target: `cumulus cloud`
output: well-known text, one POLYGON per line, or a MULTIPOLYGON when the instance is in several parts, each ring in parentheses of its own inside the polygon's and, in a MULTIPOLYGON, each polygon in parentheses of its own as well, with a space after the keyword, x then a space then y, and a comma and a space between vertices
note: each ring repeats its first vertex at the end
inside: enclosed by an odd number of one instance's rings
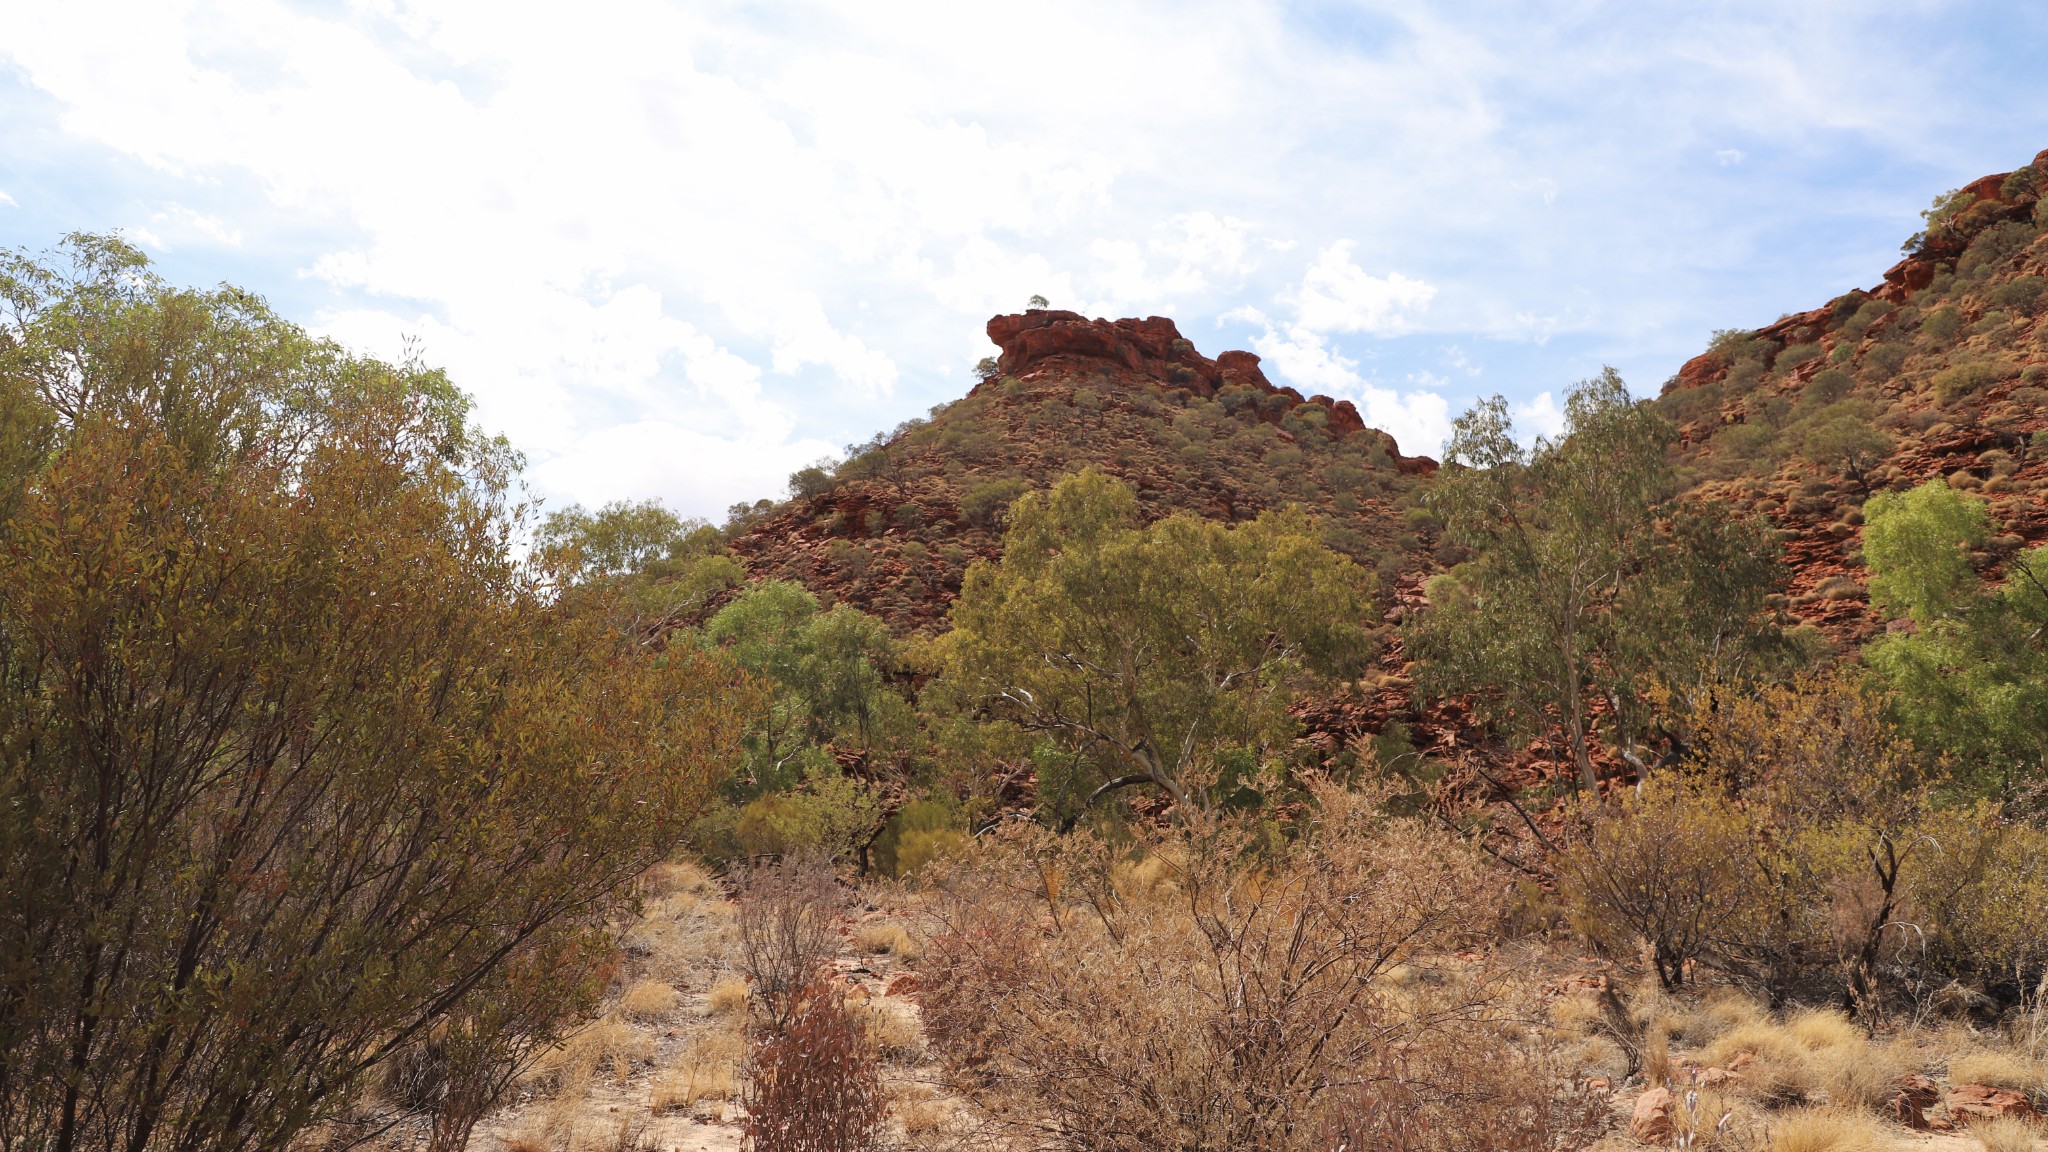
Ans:
POLYGON ((1433 285, 1392 272, 1376 278, 1351 260, 1352 242, 1345 240, 1328 245, 1305 271, 1301 283, 1277 294, 1276 308, 1292 314, 1278 319, 1248 305, 1225 315, 1263 329, 1251 341, 1269 374, 1307 394, 1321 393, 1354 401, 1366 423, 1390 433, 1407 453, 1438 453, 1450 430, 1449 403, 1441 392, 1447 382, 1424 371, 1409 376, 1406 388, 1389 387, 1360 373, 1360 360, 1345 355, 1332 340, 1332 333, 1390 334, 1405 328, 1436 294, 1433 285))
POLYGON ((1282 302, 1294 307, 1299 325, 1319 332, 1354 332, 1389 334, 1407 330, 1436 294, 1434 285, 1393 272, 1375 278, 1351 260, 1352 240, 1340 240, 1326 247, 1305 273, 1299 289, 1282 297, 1282 302))
POLYGON ((1510 411, 1515 423, 1518 437, 1525 446, 1533 443, 1537 436, 1552 438, 1560 436, 1565 429, 1565 416, 1552 391, 1546 390, 1523 402, 1512 405, 1510 411))

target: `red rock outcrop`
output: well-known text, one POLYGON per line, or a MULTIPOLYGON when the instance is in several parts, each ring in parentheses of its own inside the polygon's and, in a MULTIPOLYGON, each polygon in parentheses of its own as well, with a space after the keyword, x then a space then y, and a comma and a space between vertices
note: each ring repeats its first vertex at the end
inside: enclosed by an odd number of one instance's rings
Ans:
MULTIPOLYGON (((1262 397, 1283 397, 1287 404, 1258 406, 1259 418, 1275 424, 1290 410, 1306 404, 1322 409, 1324 429, 1336 439, 1369 430, 1351 402, 1320 395, 1304 399, 1296 389, 1274 386, 1263 373, 1258 355, 1240 350, 1224 351, 1213 360, 1200 354, 1167 317, 1092 319, 1067 310, 1033 309, 1024 313, 993 316, 987 324, 987 335, 1002 350, 997 366, 1002 377, 1029 379, 1048 372, 1088 373, 1107 367, 1135 384, 1146 383, 1185 390, 1207 399, 1229 386, 1249 389, 1262 397)), ((1436 462, 1426 457, 1400 458, 1397 445, 1381 431, 1389 450, 1412 475, 1433 472, 1436 462)))

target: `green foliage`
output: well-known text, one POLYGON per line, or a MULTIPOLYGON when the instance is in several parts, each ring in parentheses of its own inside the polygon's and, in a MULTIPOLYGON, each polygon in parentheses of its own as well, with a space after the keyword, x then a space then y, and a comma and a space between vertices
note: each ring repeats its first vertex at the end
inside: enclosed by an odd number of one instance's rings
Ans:
POLYGON ((694 558, 716 549, 722 542, 716 529, 702 521, 679 517, 654 499, 640 502, 615 501, 592 513, 577 505, 547 515, 536 535, 535 546, 547 564, 577 582, 637 575, 658 575, 673 571, 694 558))
POLYGON ((1992 291, 1990 298, 1992 303, 2003 308, 2008 308, 2023 315, 2033 315, 2040 309, 2044 293, 2048 291, 2048 278, 2032 274, 2012 279, 1992 291))
POLYGON ((1866 506, 1865 550, 1873 605, 1913 623, 1912 631, 1889 633, 1871 644, 1864 655, 1876 678, 1893 693, 1895 713, 1916 742, 1951 756, 1955 774, 1968 786, 1988 791, 2039 781, 2048 763, 2048 549, 2039 546, 2009 560, 2004 582, 1993 589, 1979 579, 1969 555, 1988 536, 1989 520, 1983 501, 1951 489, 1938 478, 1906 493, 1881 495, 1866 506))
POLYGON ((436 1122, 455 1147, 483 1104, 597 992, 596 972, 634 877, 671 849, 738 741, 738 699, 717 663, 687 650, 655 656, 560 602, 548 573, 516 560, 510 453, 461 427, 466 404, 437 371, 354 358, 278 319, 247 293, 174 289, 117 240, 74 236, 54 259, 7 253, 0 276, 0 419, 28 434, 4 453, 10 510, 0 534, 0 1146, 32 1152, 78 1148, 221 1150, 292 1147, 297 1133, 345 1111, 377 1066, 440 1035, 465 1103, 436 1122))
POLYGON ((1780 351, 1774 362, 1775 369, 1783 372, 1821 356, 1821 347, 1816 343, 1789 344, 1780 351))
POLYGON ((1474 557, 1428 585, 1430 606, 1404 632, 1421 690, 1432 696, 1475 695, 1485 717, 1523 733, 1555 723, 1564 729, 1583 783, 1594 784, 1588 715, 1596 698, 1607 703, 1621 753, 1635 757, 1648 719, 1644 691, 1656 680, 1684 693, 1750 671, 1773 647, 1777 635, 1764 614, 1764 599, 1780 580, 1776 549, 1761 524, 1731 518, 1716 507, 1664 504, 1677 485, 1666 452, 1674 431, 1650 406, 1636 402, 1612 369, 1572 390, 1567 402, 1567 435, 1525 449, 1517 442, 1505 399, 1485 401, 1456 421, 1444 471, 1425 501, 1444 521, 1446 536, 1474 557))
POLYGON ((1869 405, 1856 401, 1846 401, 1823 408, 1807 420, 1800 432, 1802 452, 1810 459, 1828 469, 1839 472, 1860 486, 1866 485, 1869 472, 1887 459, 1893 446, 1893 437, 1875 424, 1869 405))
POLYGON ((703 630, 704 642, 721 650, 734 664, 757 677, 768 689, 747 735, 746 782, 755 789, 786 787, 792 782, 785 760, 801 751, 830 741, 868 749, 884 743, 903 723, 907 705, 888 684, 884 673, 897 662, 894 642, 881 621, 845 604, 820 613, 817 599, 800 585, 785 581, 764 581, 750 587, 712 617, 703 630))
POLYGON ((967 844, 962 816, 952 805, 924 798, 907 804, 892 818, 875 844, 875 865, 883 874, 898 877, 911 875, 934 860, 959 854, 967 844))
POLYGON ((828 493, 836 487, 837 478, 833 473, 834 463, 829 457, 791 473, 788 482, 788 492, 792 499, 811 499, 828 493))
POLYGON ((1929 208, 1922 211, 1923 228, 1905 240, 1901 246, 1903 252, 1911 254, 1922 248, 1930 237, 1956 219, 1974 203, 1974 198, 1960 189, 1952 189, 1935 197, 1929 208))
POLYGON ((1924 318, 1921 324, 1921 332, 1942 346, 1953 340, 1961 325, 1960 311, 1952 304, 1947 304, 1935 309, 1924 318))
POLYGON ((1932 382, 1935 393, 1942 402, 1952 404, 1970 395, 1980 392, 1998 382, 2000 374, 1994 366, 1980 362, 1971 362, 1952 366, 1936 374, 1932 382))
POLYGON ((1322 546, 1311 523, 1300 512, 1270 513, 1233 527, 1181 513, 1139 528, 1134 493, 1112 478, 1090 468, 1014 505, 1002 560, 972 566, 937 654, 950 692, 1030 731, 1038 732, 1098 787, 1145 783, 1162 788, 1182 807, 1202 804, 1200 778, 1213 775, 1225 749, 1249 749, 1262 764, 1283 755, 1296 725, 1285 711, 1294 691, 1314 677, 1351 667, 1366 654, 1364 576, 1355 564, 1322 546))

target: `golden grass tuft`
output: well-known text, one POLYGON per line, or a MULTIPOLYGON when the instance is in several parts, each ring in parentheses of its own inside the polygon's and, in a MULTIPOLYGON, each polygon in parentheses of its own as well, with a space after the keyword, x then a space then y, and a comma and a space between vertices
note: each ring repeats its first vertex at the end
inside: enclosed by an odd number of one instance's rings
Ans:
POLYGON ((1786 1031, 1807 1050, 1818 1052, 1833 1049, 1857 1050, 1867 1044, 1867 1036, 1861 1028, 1837 1010, 1815 1010, 1803 1011, 1791 1018, 1785 1026, 1786 1031))
POLYGON ((2037 1152, 2041 1147, 2040 1130, 2033 1125, 2017 1119, 2008 1118, 1970 1127, 1970 1135, 1975 1138, 1986 1152, 2037 1152))
POLYGON ((1588 1036, 1598 1034, 1604 1018, 1599 1002, 1593 994, 1575 994, 1558 997, 1550 1006, 1548 1014, 1552 1025, 1561 1033, 1568 1036, 1588 1036))
POLYGON ((661 1016, 673 1010, 680 1000, 679 994, 671 985, 651 980, 642 980, 634 983, 623 993, 620 1004, 620 1011, 627 1017, 638 1020, 647 1020, 661 1016))
POLYGON ((560 1047, 550 1052, 535 1064, 535 1079, 551 1084, 557 1098, 581 1097, 600 1070, 608 1070, 616 1081, 623 1082, 630 1076, 635 1061, 651 1058, 654 1048, 652 1039, 616 1014, 607 1014, 571 1034, 560 1047))
POLYGON ((880 922, 861 925, 853 934, 853 943, 860 951, 875 954, 891 954, 906 960, 916 959, 919 951, 912 936, 902 925, 888 922, 880 922))
POLYGON ((1767 1146, 1769 1152, 1876 1152, 1890 1146, 1879 1124, 1868 1116, 1831 1110, 1802 1110, 1785 1114, 1770 1125, 1767 1146))
POLYGON ((715 1015, 725 1016, 743 1012, 748 1005, 749 993, 746 981, 737 975, 727 974, 719 977, 710 988, 707 995, 707 1008, 715 1015))
POLYGON ((659 899, 678 893, 702 894, 716 887, 708 875, 698 864, 681 860, 671 860, 655 864, 642 875, 640 885, 642 893, 651 898, 659 899))
POLYGON ((847 1014, 861 1026, 868 1040, 885 1059, 900 1060, 920 1055, 923 1050, 923 1038, 917 1023, 907 1009, 886 1001, 862 1001, 848 1003, 847 1014))
POLYGON ((720 1030, 709 1033, 699 1038, 670 1072, 655 1084, 649 1106, 657 1113, 688 1109, 701 1100, 724 1101, 730 1099, 734 1093, 745 1052, 745 1042, 737 1032, 720 1030))
POLYGON ((1949 1062, 1949 1077, 1953 1084, 1981 1084, 1999 1088, 2008 1088, 2032 1094, 2048 1091, 2048 1070, 2041 1063, 2021 1055, 2003 1051, 1975 1050, 1952 1056, 1949 1062))

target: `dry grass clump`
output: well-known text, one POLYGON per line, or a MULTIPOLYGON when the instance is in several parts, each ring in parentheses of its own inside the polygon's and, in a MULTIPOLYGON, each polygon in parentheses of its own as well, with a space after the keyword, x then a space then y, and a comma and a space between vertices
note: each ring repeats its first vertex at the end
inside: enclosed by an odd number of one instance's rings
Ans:
POLYGON ((728 1016, 745 1011, 749 1001, 748 985, 744 978, 728 973, 717 978, 707 992, 707 1007, 713 1015, 728 1016))
POLYGON ((1970 1133, 1986 1152, 2037 1152, 2042 1147, 2040 1128, 2023 1121, 2009 1118, 1971 1126, 1970 1133))
POLYGON ((2011 1052, 1979 1049, 1952 1056, 1948 1064, 1951 1083, 1959 1084, 1980 1084, 2033 1094, 2048 1091, 2048 1070, 2039 1062, 2011 1052))
POLYGON ((1831 1110, 1799 1110, 1779 1117, 1769 1126, 1767 1152, 1876 1152, 1892 1146, 1883 1129, 1874 1119, 1861 1114, 1831 1110))
POLYGON ((650 1037, 615 1014, 607 1014, 571 1034, 559 1048, 545 1055, 534 1065, 533 1076, 536 1082, 550 1088, 558 1098, 580 1097, 601 1070, 608 1071, 616 1081, 623 1082, 630 1076, 636 1061, 644 1061, 652 1056, 654 1048, 650 1037))
POLYGON ((849 1015, 860 1025, 868 1041, 880 1055, 889 1060, 905 1060, 921 1055, 923 1051, 923 1037, 915 1019, 905 1007, 885 1001, 867 1000, 848 1004, 849 1015))
POLYGON ((863 924, 853 933, 853 943, 860 951, 873 954, 891 954, 905 960, 914 960, 918 954, 918 948, 913 937, 902 925, 889 922, 863 924))
POLYGON ((732 1098, 746 1051, 744 1038, 735 1031, 717 1030, 698 1038, 681 1059, 654 1087, 650 1103, 655 1112, 689 1109, 701 1100, 723 1101, 732 1098))
POLYGON ((669 860, 654 865, 641 878, 641 892, 650 899, 659 899, 682 893, 701 896, 716 890, 716 884, 699 864, 683 860, 669 860))
POLYGON ((646 1020, 661 1016, 673 1010, 680 1000, 679 994, 672 986, 658 981, 643 980, 636 982, 627 988, 620 1001, 620 1011, 627 1017, 638 1020, 646 1020))

